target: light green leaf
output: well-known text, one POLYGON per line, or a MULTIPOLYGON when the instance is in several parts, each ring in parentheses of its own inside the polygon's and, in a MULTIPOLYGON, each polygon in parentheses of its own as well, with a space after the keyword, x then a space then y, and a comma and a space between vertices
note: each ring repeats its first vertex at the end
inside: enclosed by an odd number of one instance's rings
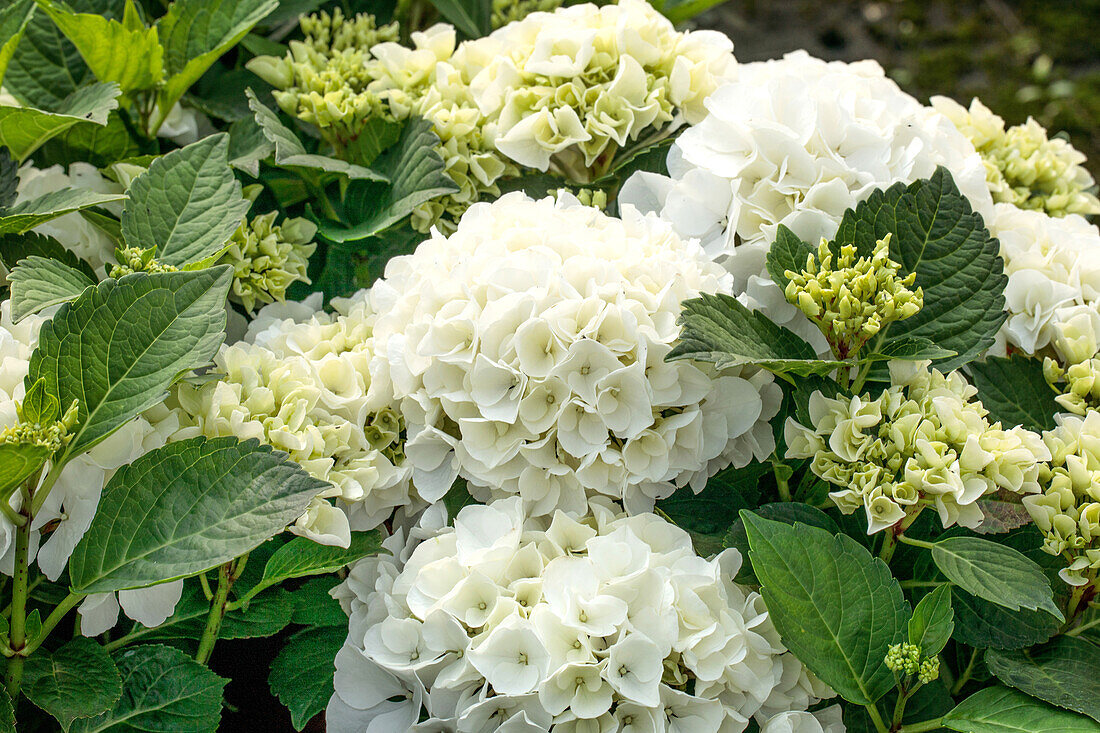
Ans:
POLYGON ((954 629, 954 614, 951 601, 951 586, 946 584, 938 587, 923 597, 914 609, 908 624, 909 642, 920 647, 922 656, 933 657, 939 654, 950 639, 954 629))
POLYGON ((323 711, 334 692, 335 657, 345 641, 347 634, 344 628, 336 626, 306 628, 290 638, 272 663, 269 679, 270 691, 290 710, 293 727, 300 732, 311 719, 323 711))
POLYGON ((41 224, 66 214, 86 208, 125 199, 123 195, 99 193, 88 189, 65 188, 47 193, 33 199, 23 201, 0 215, 0 234, 22 234, 41 224))
POLYGON ((262 104, 250 89, 246 93, 257 123, 266 137, 274 146, 274 156, 275 164, 282 167, 312 169, 346 176, 351 179, 359 179, 379 181, 387 180, 384 176, 370 169, 321 155, 309 154, 296 135, 279 120, 277 114, 262 104))
POLYGON ((488 35, 492 30, 491 18, 492 6, 492 0, 430 0, 442 17, 452 24, 462 33, 469 38, 474 39, 488 35))
POLYGON ((834 536, 825 530, 802 524, 791 525, 761 518, 746 510, 741 513, 748 535, 752 565, 763 586, 762 593, 771 618, 784 643, 808 668, 851 703, 872 705, 895 685, 894 675, 883 663, 889 646, 903 640, 910 612, 900 587, 885 564, 847 535, 834 536))
POLYGON ((44 258, 32 255, 23 259, 8 275, 11 292, 11 314, 14 322, 18 322, 27 316, 48 307, 73 300, 89 287, 96 285, 95 281, 79 270, 70 267, 58 260, 44 258))
POLYGON ((20 163, 45 142, 75 125, 91 123, 102 125, 106 124, 109 112, 117 108, 118 85, 98 83, 78 89, 59 103, 55 111, 47 111, 28 107, 0 106, 0 145, 7 146, 20 163))
POLYGON ((932 550, 932 557, 940 571, 954 583, 966 591, 1011 610, 1024 609, 1049 611, 1056 619, 1063 620, 1061 612, 1053 600, 1050 582, 1039 566, 1033 561, 1013 548, 977 537, 951 537, 934 543, 932 550))
POLYGON ((901 264, 903 273, 916 273, 915 286, 923 287, 924 307, 914 316, 888 325, 869 345, 868 352, 883 353, 891 342, 904 337, 924 337, 957 355, 937 362, 937 367, 945 371, 972 361, 992 345, 994 336, 1005 319, 1003 291, 1007 282, 997 240, 991 238, 980 215, 974 212, 966 198, 960 194, 948 171, 940 166, 930 179, 896 184, 885 191, 878 190, 845 214, 832 247, 853 243, 861 256, 870 256, 876 241, 891 233, 890 258, 901 264))
POLYGON ((0 39, 5 39, 0 46, 0 82, 2 82, 8 65, 15 53, 16 49, 22 38, 25 28, 33 14, 35 7, 34 0, 16 0, 0 11, 0 39))
POLYGON ((61 416, 60 404, 56 398, 47 391, 45 380, 41 379, 32 385, 30 389, 26 390, 21 406, 21 418, 23 422, 42 425, 54 422, 61 416))
POLYGON ((128 246, 144 249, 157 246, 156 260, 179 267, 219 253, 241 222, 250 205, 241 193, 241 188, 228 164, 229 135, 216 134, 154 160, 147 171, 134 179, 129 190, 130 199, 123 211, 121 222, 123 236, 128 246))
POLYGON ((750 364, 778 373, 790 373, 802 376, 813 374, 825 376, 844 363, 818 359, 813 347, 789 330, 772 322, 760 312, 751 311, 730 295, 720 294, 706 294, 684 302, 680 322, 683 328, 680 340, 668 355, 666 360, 689 359, 714 363, 719 370, 735 366, 750 364))
POLYGON ((11 443, 2 443, 0 447, 0 501, 7 501, 15 489, 39 470, 50 456, 50 450, 42 446, 11 443))
POLYGON ((991 419, 1002 422, 1006 429, 1019 425, 1034 431, 1050 430, 1055 427, 1054 416, 1063 411, 1055 400, 1055 393, 1044 377, 1041 360, 1027 357, 1018 354, 1008 358, 990 357, 981 362, 971 362, 967 367, 972 384, 978 389, 978 396, 985 408, 989 410, 991 419))
POLYGON ((216 60, 232 48, 263 18, 279 6, 278 0, 177 0, 169 6, 167 14, 156 23, 164 53, 167 81, 160 93, 158 102, 162 109, 170 109, 216 60))
POLYGON ((92 13, 78 13, 53 0, 37 0, 39 4, 76 48, 97 79, 103 82, 115 82, 124 93, 152 88, 163 79, 163 50, 160 45, 156 28, 136 28, 129 24, 92 13))
POLYGON ((122 695, 111 710, 94 718, 77 721, 72 733, 150 733, 154 731, 171 731, 175 733, 215 733, 219 728, 222 705, 222 691, 227 681, 178 650, 163 645, 143 645, 125 649, 115 655, 114 660, 122 679, 122 695))
POLYGON ((942 719, 942 725, 947 728, 965 733, 1100 733, 1100 724, 1091 719, 1071 712, 1058 709, 1015 690, 1002 687, 990 687, 976 693, 962 702, 942 719))
POLYGON ((107 484, 90 527, 75 549, 69 564, 72 587, 83 594, 146 586, 195 574, 241 556, 281 530, 304 512, 312 498, 328 486, 287 460, 288 456, 254 440, 240 442, 232 438, 207 439, 199 437, 170 444, 147 454, 117 472, 107 484))
POLYGON ((372 166, 391 183, 385 185, 363 181, 355 181, 349 184, 344 205, 344 215, 348 225, 318 220, 318 232, 329 240, 342 243, 361 240, 376 235, 407 217, 417 206, 434 198, 459 190, 457 186, 445 173, 445 164, 438 149, 439 139, 432 129, 432 124, 421 118, 411 118, 407 122, 397 143, 380 155, 372 166))
POLYGON ((345 548, 323 545, 304 537, 296 537, 285 544, 274 553, 265 566, 263 576, 256 588, 261 589, 276 585, 290 579, 320 574, 334 573, 344 567, 366 556, 378 553, 381 549, 382 535, 377 531, 369 532, 353 532, 349 547, 345 548))
POLYGON ((916 361, 944 359, 955 356, 955 352, 938 346, 929 339, 921 337, 902 337, 886 343, 880 351, 861 356, 859 360, 865 362, 872 361, 905 360, 916 361))
POLYGON ((223 340, 226 317, 224 303, 232 277, 231 267, 225 266, 202 271, 153 274, 137 273, 118 280, 108 280, 88 290, 71 303, 64 304, 52 320, 42 326, 37 348, 31 357, 26 385, 44 377, 51 393, 67 408, 76 399, 79 404, 79 417, 61 462, 92 447, 144 410, 160 403, 180 375, 207 364, 223 340))
POLYGON ((40 650, 26 660, 22 691, 33 703, 57 719, 63 730, 68 731, 76 718, 87 718, 107 710, 121 698, 122 688, 119 672, 103 647, 92 639, 77 637, 53 652, 40 650))
POLYGON ((1082 639, 1069 636, 1059 636, 1044 646, 1016 651, 989 650, 985 657, 986 664, 992 673, 1004 683, 1049 703, 1087 715, 1096 720, 1100 720, 1100 647, 1082 639))
POLYGON ((229 127, 228 132, 230 138, 228 152, 229 164, 236 169, 244 171, 255 178, 259 178, 259 162, 268 158, 274 151, 274 146, 265 136, 263 131, 252 117, 234 121, 229 127))
POLYGON ((90 279, 96 278, 93 268, 85 261, 52 237, 35 232, 28 232, 21 234, 8 234, 0 235, 0 262, 11 271, 18 262, 31 255, 57 260, 82 273, 90 279))

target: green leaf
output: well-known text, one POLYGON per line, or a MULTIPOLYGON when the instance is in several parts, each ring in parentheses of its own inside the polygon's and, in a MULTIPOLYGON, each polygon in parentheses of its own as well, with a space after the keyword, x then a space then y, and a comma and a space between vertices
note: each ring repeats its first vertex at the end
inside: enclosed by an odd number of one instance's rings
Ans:
POLYGON ((35 7, 34 0, 16 0, 0 11, 0 39, 5 39, 0 46, 0 82, 2 82, 8 65, 15 53, 16 49, 22 38, 24 30, 34 12, 35 7))
POLYGON ((119 673, 106 650, 94 640, 82 637, 76 637, 55 651, 39 650, 25 661, 22 692, 36 705, 57 719, 63 730, 68 731, 76 718, 87 718, 109 709, 119 700, 123 690, 119 673))
POLYGON ((123 211, 121 222, 123 236, 128 246, 144 249, 155 246, 157 261, 179 267, 219 254, 240 223, 251 204, 241 195, 241 188, 228 164, 229 135, 216 134, 154 160, 147 171, 134 179, 129 190, 130 199, 123 211))
POLYGON ((169 6, 167 14, 157 21, 156 26, 164 53, 167 81, 159 96, 158 103, 161 109, 170 109, 215 61, 234 46, 261 20, 279 6, 278 0, 177 0, 169 6))
POLYGON ((51 453, 49 449, 43 446, 13 443, 1 443, 0 448, 0 501, 7 501, 16 488, 42 468, 51 453))
POLYGON ((790 280, 785 276, 785 271, 801 272, 806 267, 808 257, 815 254, 814 250, 784 225, 780 224, 777 229, 776 238, 769 249, 766 260, 766 267, 773 281, 778 285, 781 290, 785 289, 790 280))
MULTIPOLYGON (((839 533, 840 529, 834 520, 818 508, 800 502, 776 502, 761 505, 752 509, 754 515, 770 520, 792 525, 799 523, 820 528, 831 534, 839 533)), ((744 522, 739 515, 736 520, 726 533, 723 540, 723 546, 730 548, 735 548, 747 559, 750 555, 750 548, 747 530, 744 522)), ((738 583, 758 585, 759 582, 750 562, 744 562, 736 578, 738 583)))
POLYGON ((420 204, 459 189, 445 172, 445 164, 439 151, 439 139, 429 122, 421 118, 411 118, 406 124, 397 143, 383 153, 375 160, 373 167, 391 183, 385 185, 363 181, 349 183, 344 205, 344 213, 349 225, 317 219, 319 233, 329 240, 342 243, 362 240, 375 235, 404 219, 420 204))
POLYGON ((883 664, 888 647, 903 640, 910 612, 900 587, 884 564, 851 538, 799 523, 793 526, 760 518, 748 510, 740 513, 746 527, 754 570, 763 584, 762 593, 771 618, 784 643, 808 668, 851 703, 872 705, 895 685, 894 674, 883 664))
POLYGON ((993 498, 977 500, 978 507, 982 510, 983 516, 982 522, 972 530, 979 534, 996 534, 1008 532, 1026 526, 1032 522, 1030 515, 1022 504, 993 498))
POLYGON ((284 454, 254 440, 240 442, 232 438, 207 439, 200 437, 174 443, 148 453, 117 472, 104 489, 97 513, 73 554, 69 565, 72 587, 83 594, 146 586, 195 574, 245 554, 278 532, 304 512, 310 500, 329 485, 310 476, 284 454))
MULTIPOLYGON (((39 225, 69 213, 90 207, 125 199, 124 195, 99 193, 88 189, 65 188, 47 193, 33 199, 23 201, 0 215, 0 235, 13 234, 22 234, 39 225)), ((6 108, 0 107, 0 111, 6 108)))
POLYGON ((0 216, 17 200, 19 183, 18 172, 19 166, 11 156, 10 151, 5 147, 0 147, 0 216))
POLYGON ((224 302, 232 277, 231 267, 225 266, 201 271, 153 274, 137 273, 118 280, 108 280, 88 290, 71 303, 63 304, 53 319, 41 327, 38 346, 31 357, 26 385, 31 386, 41 377, 65 409, 78 400, 79 417, 61 462, 94 446, 139 413, 161 402, 180 375, 207 364, 223 340, 226 317, 224 302))
POLYGON ((0 262, 9 270, 14 269, 18 262, 31 255, 57 260, 74 269, 78 270, 90 279, 96 279, 95 273, 90 264, 83 260, 53 237, 35 232, 26 232, 22 234, 8 234, 0 235, 0 262))
POLYGON ((379 181, 387 180, 384 176, 370 169, 321 155, 309 154, 297 136, 279 120, 277 114, 260 102, 251 89, 245 92, 256 121, 269 141, 274 145, 274 156, 275 164, 282 167, 318 170, 325 172, 343 175, 351 179, 361 179, 379 181))
POLYGON ((123 159, 139 156, 143 150, 118 111, 108 114, 105 125, 75 125, 47 141, 36 153, 35 162, 40 167, 58 164, 66 166, 75 161, 85 161, 97 167, 103 168, 123 159))
POLYGON ((1060 620, 1065 620, 1053 599, 1049 580, 1037 564, 1018 551, 995 542, 974 537, 951 537, 934 543, 932 550, 932 557, 940 571, 963 590, 1012 610, 1025 609, 1047 611, 1060 620))
POLYGON ((813 347, 789 330, 772 322, 760 312, 751 311, 730 295, 720 294, 706 294, 684 302, 680 322, 683 328, 680 340, 668 355, 666 360, 687 359, 714 363, 718 370, 749 364, 779 373, 826 376, 844 363, 818 359, 813 347))
POLYGON ((228 157, 230 166, 246 172, 254 178, 259 178, 259 162, 268 158, 274 152, 274 146, 265 136, 263 131, 252 117, 234 121, 228 128, 229 139, 228 157))
POLYGON ((946 584, 938 587, 923 597, 914 609, 908 624, 909 642, 921 647, 922 657, 933 657, 939 654, 950 639, 954 629, 954 615, 951 598, 951 586, 946 584))
POLYGON ((0 733, 17 733, 15 726, 16 724, 15 713, 10 696, 8 694, 6 688, 0 687, 0 733))
POLYGON ((137 27, 93 13, 78 13, 53 0, 37 0, 39 4, 76 48, 97 79, 103 82, 115 82, 124 93, 152 88, 163 79, 163 50, 160 45, 156 28, 137 27))
POLYGON ((1002 687, 990 687, 976 693, 962 702, 942 719, 942 726, 964 733, 1100 733, 1100 723, 1074 713, 1058 709, 1015 690, 1002 687))
POLYGON ((492 6, 492 0, 430 0, 431 4, 438 10, 441 16, 456 27, 463 34, 468 38, 475 39, 488 35, 492 30, 491 18, 492 6))
POLYGON ((944 359, 955 355, 955 352, 938 346, 929 339, 921 337, 903 337, 888 342, 881 350, 861 356, 860 361, 911 360, 915 361, 944 359))
POLYGON ((128 648, 116 654, 114 659, 122 679, 122 695, 111 710, 92 719, 79 721, 72 729, 74 733, 151 733, 155 731, 171 731, 175 733, 215 733, 219 727, 222 707, 222 691, 227 681, 178 650, 163 645, 144 645, 128 648))
POLYGON ((1052 615, 1045 611, 1020 610, 1012 611, 956 588, 953 592, 953 606, 955 613, 955 630, 953 636, 957 641, 978 648, 1017 649, 1048 640, 1058 631, 1059 623, 1052 615))
POLYGON ((314 626, 339 626, 346 632, 348 618, 337 600, 330 595, 329 591, 341 581, 333 576, 322 576, 309 579, 292 593, 295 605, 291 621, 296 624, 314 626))
POLYGON ((47 392, 45 380, 40 379, 26 392, 21 407, 22 421, 31 424, 37 423, 42 424, 52 423, 60 417, 60 405, 57 398, 47 392))
POLYGON ((378 553, 381 549, 382 535, 377 530, 368 532, 352 532, 350 546, 346 548, 323 545, 304 537, 296 537, 279 548, 268 561, 257 588, 267 588, 289 579, 321 574, 333 573, 366 556, 378 553))
POLYGON ((33 255, 23 259, 8 275, 11 292, 11 314, 14 322, 18 322, 24 318, 45 308, 75 299, 87 288, 95 285, 96 281, 77 269, 72 268, 58 260, 44 258, 33 255))
POLYGON ((346 629, 335 626, 310 628, 300 631, 289 639, 272 664, 269 679, 270 690, 290 711, 295 730, 302 730, 311 719, 323 711, 334 692, 335 657, 347 637, 346 629))
POLYGON ((1050 430, 1055 427, 1054 416, 1063 411, 1055 400, 1055 393, 1043 375, 1042 362, 1038 359, 1028 358, 1021 355, 1015 355, 1009 358, 989 357, 983 362, 971 362, 967 368, 972 383, 978 390, 978 397, 989 412, 992 420, 1000 421, 1007 428, 1019 425, 1034 431, 1050 430))
POLYGON ((657 502, 657 508, 680 527, 694 533, 721 536, 737 521, 740 509, 755 507, 758 503, 760 478, 771 472, 770 463, 753 462, 741 468, 729 467, 711 477, 702 491, 697 493, 689 486, 682 487, 668 497, 657 502))
POLYGON ((75 125, 91 123, 101 125, 106 124, 108 113, 118 107, 118 86, 113 84, 95 84, 78 89, 60 103, 55 111, 47 111, 28 107, 0 106, 0 145, 7 146, 15 158, 21 162, 45 142, 75 125))
POLYGON ((1082 639, 1069 636, 1059 636, 1045 646, 1015 651, 988 650, 985 657, 986 664, 992 673, 1004 683, 1049 703, 1087 715, 1096 720, 1100 720, 1100 648, 1082 639))
POLYGON ((1003 291, 1007 282, 997 240, 991 238, 980 215, 974 212, 966 198, 960 194, 948 171, 940 166, 930 179, 896 184, 885 191, 877 190, 844 215, 832 247, 853 243, 861 256, 870 256, 876 241, 891 233, 890 258, 901 264, 903 273, 916 273, 915 286, 923 287, 924 307, 914 316, 888 325, 871 343, 868 351, 883 353, 892 341, 906 337, 924 337, 957 355, 937 362, 937 367, 945 371, 970 362, 989 348, 1005 317, 1003 291))

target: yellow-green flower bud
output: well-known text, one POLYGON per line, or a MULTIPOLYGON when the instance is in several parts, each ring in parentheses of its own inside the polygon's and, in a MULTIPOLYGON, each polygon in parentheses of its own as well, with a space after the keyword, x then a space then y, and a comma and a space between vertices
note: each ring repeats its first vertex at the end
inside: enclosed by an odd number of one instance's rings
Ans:
POLYGON ((563 5, 564 0, 493 0, 492 7, 492 25, 494 29, 500 28, 509 23, 519 21, 534 12, 547 12, 555 10, 563 5))
POLYGON ((919 681, 924 684, 928 684, 939 678, 939 661, 938 657, 931 657, 923 660, 920 664, 918 675, 919 681))
POLYGON ((920 668, 920 647, 907 642, 889 646, 884 662, 888 669, 898 674, 910 675, 917 674, 920 668))
POLYGON ((108 276, 115 279, 137 272, 155 273, 174 272, 179 269, 172 265, 161 263, 155 260, 156 247, 144 249, 133 247, 115 249, 115 255, 119 264, 113 265, 108 276))
POLYGON ((288 286, 296 281, 310 282, 307 272, 309 258, 317 247, 312 240, 317 227, 306 219, 289 219, 280 224, 275 224, 277 212, 269 212, 242 223, 231 237, 229 246, 219 262, 232 265, 235 274, 230 297, 251 312, 259 305, 283 300, 288 286))

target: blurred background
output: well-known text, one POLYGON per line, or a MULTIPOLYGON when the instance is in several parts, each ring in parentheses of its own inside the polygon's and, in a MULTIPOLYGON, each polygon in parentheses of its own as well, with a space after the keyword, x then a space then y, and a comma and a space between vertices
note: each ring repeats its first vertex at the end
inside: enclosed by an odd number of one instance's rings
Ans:
POLYGON ((1052 133, 1067 132, 1076 148, 1088 156, 1090 173, 1100 172, 1100 0, 749 0, 729 0, 698 17, 695 25, 723 30, 734 41, 736 57, 742 62, 774 58, 800 48, 820 58, 850 61, 868 58, 877 60, 901 87, 925 103, 930 95, 946 95, 967 106, 974 95, 1013 126, 1032 116, 1052 133))

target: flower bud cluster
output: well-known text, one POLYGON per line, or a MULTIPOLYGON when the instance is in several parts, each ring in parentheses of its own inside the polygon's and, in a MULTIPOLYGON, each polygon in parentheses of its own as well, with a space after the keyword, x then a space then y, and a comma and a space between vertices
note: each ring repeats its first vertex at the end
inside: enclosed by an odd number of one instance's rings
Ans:
POLYGON ((551 12, 563 6, 564 0, 493 0, 492 9, 492 25, 495 30, 510 23, 516 22, 535 12, 551 12))
POLYGON ((899 278, 900 265, 889 258, 890 234, 877 242, 871 258, 857 257, 856 246, 847 244, 842 246, 834 264, 834 254, 823 238, 815 260, 814 254, 808 255, 805 268, 800 272, 786 271, 785 275, 789 280, 784 293, 787 301, 797 306, 823 333, 838 359, 852 358, 867 341, 889 323, 908 318, 917 313, 923 305, 923 289, 909 290, 915 279, 915 272, 899 278))
POLYGON ((9 444, 32 445, 46 448, 52 453, 61 449, 70 439, 69 431, 76 425, 78 417, 78 402, 74 401, 58 420, 51 419, 46 422, 33 422, 25 419, 23 406, 17 403, 16 408, 20 421, 16 424, 0 429, 0 444, 9 444))
POLYGON ((348 546, 351 530, 371 529, 389 517, 395 507, 405 506, 411 501, 403 451, 405 428, 402 417, 386 405, 367 408, 367 390, 371 387, 372 325, 375 317, 363 292, 349 299, 333 299, 334 314, 323 311, 319 295, 299 304, 276 304, 260 310, 244 341, 222 347, 214 361, 222 379, 198 385, 181 384, 178 399, 190 421, 176 438, 201 434, 209 437, 234 436, 240 439, 256 438, 285 452, 312 475, 333 485, 313 502, 290 530, 326 544, 348 546))
POLYGON ((1043 465, 1039 479, 1042 493, 1024 497, 1023 504, 1044 536, 1044 551, 1065 557, 1068 565, 1059 574, 1070 585, 1081 585, 1095 579, 1100 569, 1100 413, 1090 409, 1084 417, 1066 414, 1057 416, 1057 426, 1042 437, 1051 455, 1049 465, 1043 465))
POLYGON ((278 213, 273 211, 245 220, 232 235, 228 248, 220 260, 220 264, 230 264, 234 270, 234 279, 230 297, 251 313, 259 305, 284 300, 287 288, 295 281, 310 283, 307 272, 309 258, 317 248, 313 240, 317 226, 304 218, 291 218, 275 224, 278 213))
POLYGON ((519 494, 532 514, 545 515, 559 509, 583 515, 589 498, 601 495, 624 501, 632 511, 646 511, 681 485, 701 490, 708 477, 722 468, 768 457, 775 444, 767 421, 777 413, 782 394, 769 372, 744 367, 716 373, 705 364, 664 360, 678 338, 681 302, 703 292, 728 292, 728 276, 692 242, 680 240, 659 220, 627 211, 624 219, 612 218, 569 197, 533 201, 519 192, 470 208, 450 238, 438 233, 409 255, 392 259, 370 295, 376 314, 372 393, 379 406, 399 403, 408 423, 407 453, 418 493, 429 502, 439 500, 460 476, 480 500, 519 494))
POLYGON ((939 675, 939 657, 921 658, 922 652, 920 646, 905 642, 890 646, 884 660, 886 667, 898 675, 912 676, 916 675, 921 684, 928 684, 936 680, 939 675))
POLYGON ((344 584, 334 592, 350 615, 350 633, 336 660, 335 693, 327 720, 333 733, 367 730, 384 714, 388 730, 409 730, 426 715, 446 730, 667 730, 688 730, 671 721, 691 721, 691 733, 744 730, 753 715, 763 725, 776 713, 786 716, 834 694, 785 650, 758 593, 733 581, 743 559, 736 550, 726 550, 710 561, 697 556, 687 533, 650 513, 628 517, 601 503, 580 522, 561 512, 541 518, 525 517, 518 496, 488 505, 467 505, 448 527, 441 507, 428 510, 406 545, 400 533, 385 543, 393 554, 367 558, 354 566, 344 584))
POLYGON ((1063 138, 1049 139, 1046 130, 1030 117, 1026 123, 1006 128, 1004 120, 986 107, 976 98, 972 100, 969 109, 946 97, 932 97, 932 106, 950 119, 961 132, 968 137, 984 160, 989 188, 995 201, 1009 203, 1023 209, 1043 211, 1052 216, 1072 214, 1090 215, 1100 213, 1100 201, 1090 190, 1096 183, 1083 164, 1087 158, 1063 138))
POLYGON ((112 266, 108 276, 115 279, 138 272, 155 273, 175 272, 179 269, 173 265, 159 262, 155 259, 156 247, 145 249, 134 247, 123 247, 115 250, 115 256, 119 263, 112 266))
POLYGON ((974 399, 977 392, 957 371, 946 375, 928 367, 928 362, 891 362, 892 385, 873 401, 869 395, 829 398, 816 391, 809 400, 810 428, 788 418, 785 430, 788 458, 812 458, 811 469, 815 475, 839 487, 829 495, 842 511, 849 514, 862 506, 867 516, 869 534, 893 526, 927 506, 936 508, 944 528, 956 523, 970 528, 980 524, 984 516, 976 500, 999 489, 1019 494, 1038 493, 1042 461, 1050 459, 1050 452, 1040 436, 1019 426, 1005 431, 998 422, 991 424, 981 403, 974 399))

